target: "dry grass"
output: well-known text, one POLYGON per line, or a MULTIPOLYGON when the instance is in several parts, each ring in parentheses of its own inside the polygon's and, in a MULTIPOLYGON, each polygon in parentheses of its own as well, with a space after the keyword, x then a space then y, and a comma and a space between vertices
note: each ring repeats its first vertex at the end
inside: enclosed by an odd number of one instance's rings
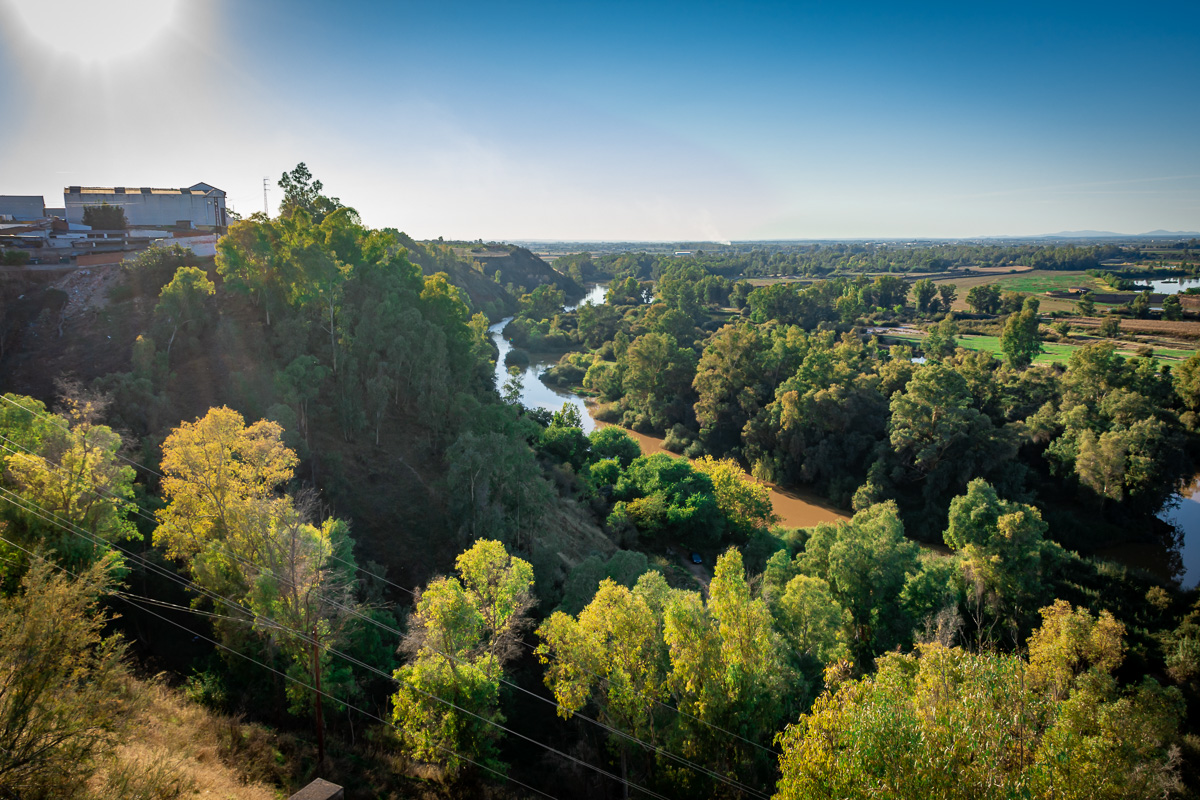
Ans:
MULTIPOLYGON (((1172 321, 1162 320, 1121 318, 1119 322, 1121 331, 1126 332, 1159 334, 1182 339, 1191 340, 1200 339, 1200 322, 1194 321, 1172 321)), ((1081 318, 1069 320, 1073 326, 1084 327, 1094 327, 1100 325, 1101 319, 1094 318, 1081 318)))
POLYGON ((228 763, 232 749, 228 740, 238 736, 245 742, 252 740, 265 744, 265 733, 257 728, 219 717, 183 697, 180 692, 167 686, 160 680, 147 681, 131 678, 128 692, 135 700, 128 740, 118 747, 112 760, 95 775, 89 787, 94 797, 115 797, 150 800, 275 800, 280 795, 267 784, 247 779, 255 760, 273 759, 274 751, 266 744, 267 752, 239 753, 248 769, 236 768, 228 763))

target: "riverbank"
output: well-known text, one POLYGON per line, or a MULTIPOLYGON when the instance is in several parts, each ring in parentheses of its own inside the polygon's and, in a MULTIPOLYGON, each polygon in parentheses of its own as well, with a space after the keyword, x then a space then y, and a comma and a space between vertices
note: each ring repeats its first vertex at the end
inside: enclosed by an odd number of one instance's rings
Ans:
MULTIPOLYGON (((767 488, 774 512, 779 518, 779 523, 788 528, 802 528, 811 527, 822 522, 837 522, 850 519, 851 513, 836 508, 823 499, 811 494, 781 487, 767 482, 759 482, 767 488)), ((663 453, 675 457, 684 457, 665 449, 662 438, 641 433, 627 429, 621 429, 639 444, 644 455, 663 453)), ((594 420, 596 428, 606 427, 612 424, 594 420)), ((588 405, 589 414, 592 409, 588 405)))

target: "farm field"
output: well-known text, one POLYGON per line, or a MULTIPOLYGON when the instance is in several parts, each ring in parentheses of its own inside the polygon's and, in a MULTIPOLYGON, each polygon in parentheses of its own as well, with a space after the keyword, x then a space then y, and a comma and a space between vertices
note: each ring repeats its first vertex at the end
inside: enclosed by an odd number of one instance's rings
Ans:
MULTIPOLYGON (((1002 272, 997 271, 990 275, 974 275, 958 278, 946 278, 934 280, 936 284, 951 283, 957 287, 957 296, 951 308, 956 311, 970 311, 965 295, 975 286, 995 284, 1002 290, 1041 295, 1049 291, 1080 287, 1098 291, 1107 287, 1098 280, 1081 271, 1024 270, 1013 274, 1010 267, 1002 272)), ((1039 300, 1043 312, 1063 311, 1072 312, 1075 304, 1073 300, 1040 296, 1039 300)))
MULTIPOLYGON (((1099 337, 1084 336, 1086 337, 1072 337, 1071 343, 1047 342, 1043 344, 1044 351, 1034 360, 1035 364, 1067 363, 1072 352, 1080 347, 1103 340, 1099 337)), ((1000 337, 980 335, 963 335, 957 338, 959 346, 969 350, 990 352, 1001 358, 1000 337)), ((1154 357, 1166 361, 1182 361, 1196 354, 1196 350, 1152 345, 1154 353, 1154 357)), ((923 339, 924 335, 908 334, 885 337, 894 340, 919 344, 923 339)), ((1134 355, 1138 346, 1125 342, 1115 342, 1118 347, 1118 352, 1127 357, 1134 355)))
MULTIPOLYGON (((1165 320, 1121 318, 1120 323, 1121 332, 1151 334, 1174 337, 1191 340, 1200 339, 1200 322, 1188 320, 1173 321, 1165 320)), ((1072 325, 1080 327, 1094 327, 1099 325, 1101 320, 1094 317, 1081 317, 1070 320, 1072 325)), ((1185 299, 1185 308, 1189 307, 1185 299)))

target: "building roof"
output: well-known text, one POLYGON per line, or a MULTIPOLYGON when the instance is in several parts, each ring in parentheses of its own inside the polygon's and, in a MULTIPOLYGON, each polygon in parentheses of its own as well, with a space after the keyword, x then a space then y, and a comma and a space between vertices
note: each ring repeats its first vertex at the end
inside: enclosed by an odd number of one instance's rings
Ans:
POLYGON ((199 183, 190 187, 184 188, 128 187, 98 187, 70 186, 64 188, 64 195, 78 194, 83 195, 145 194, 160 195, 205 195, 224 196, 225 192, 205 183, 199 183))

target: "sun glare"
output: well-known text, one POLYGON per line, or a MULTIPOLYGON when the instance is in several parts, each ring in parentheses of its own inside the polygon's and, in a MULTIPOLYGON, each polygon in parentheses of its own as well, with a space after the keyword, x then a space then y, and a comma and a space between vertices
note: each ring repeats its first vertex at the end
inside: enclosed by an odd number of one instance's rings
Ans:
POLYGON ((179 6, 178 0, 65 0, 24 2, 18 0, 8 5, 24 25, 26 33, 57 56, 71 58, 91 64, 105 63, 134 56, 157 41, 173 23, 179 6))

